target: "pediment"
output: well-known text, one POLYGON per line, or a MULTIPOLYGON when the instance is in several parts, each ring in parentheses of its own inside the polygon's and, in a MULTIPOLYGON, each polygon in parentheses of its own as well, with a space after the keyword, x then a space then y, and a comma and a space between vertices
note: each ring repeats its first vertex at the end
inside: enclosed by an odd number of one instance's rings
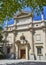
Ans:
POLYGON ((32 14, 28 12, 19 12, 21 13, 17 14, 15 18, 23 18, 31 16, 32 18, 32 14))

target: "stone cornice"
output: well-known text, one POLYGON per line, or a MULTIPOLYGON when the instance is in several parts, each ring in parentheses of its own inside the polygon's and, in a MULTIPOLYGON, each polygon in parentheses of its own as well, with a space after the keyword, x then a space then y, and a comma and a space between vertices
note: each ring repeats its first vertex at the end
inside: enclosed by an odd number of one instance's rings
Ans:
MULTIPOLYGON (((32 25, 32 22, 30 23, 19 25, 12 25, 8 26, 8 28, 18 26, 30 25, 32 25)), ((35 24, 39 24, 44 23, 42 21, 40 22, 33 22, 33 26, 35 24)), ((45 23, 46 23, 46 22, 45 21, 45 23)))
POLYGON ((3 33, 6 32, 6 33, 10 33, 16 31, 16 32, 21 31, 31 31, 32 29, 35 30, 40 30, 38 29, 42 30, 46 30, 46 29, 45 25, 43 28, 42 26, 40 27, 31 28, 33 27, 25 29, 16 29, 8 31, 4 30, 3 33))
POLYGON ((46 20, 43 21, 41 20, 37 22, 33 22, 34 24, 46 22, 46 20))
POLYGON ((4 32, 8 31, 7 32, 19 31, 29 30, 34 29, 35 30, 39 29, 43 29, 46 28, 45 23, 46 23, 46 22, 34 22, 33 23, 33 29, 32 26, 32 22, 27 24, 18 25, 14 25, 7 27, 7 30, 2 31, 4 32), (21 27, 22 25, 23 27, 26 26, 25 29, 21 28, 22 29, 19 29, 19 25, 21 27), (39 26, 34 26, 36 24, 38 24, 36 23, 40 24, 40 26, 38 25, 39 26), (44 25, 41 25, 43 23, 44 23, 44 25), (17 29, 17 27, 18 27, 18 28, 17 29))

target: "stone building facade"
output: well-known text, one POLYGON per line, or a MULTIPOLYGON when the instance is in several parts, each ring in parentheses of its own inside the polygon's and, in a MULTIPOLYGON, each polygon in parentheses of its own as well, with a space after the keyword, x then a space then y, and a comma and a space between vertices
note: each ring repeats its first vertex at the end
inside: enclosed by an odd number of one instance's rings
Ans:
POLYGON ((16 57, 16 59, 24 59, 37 60, 45 60, 46 58, 46 21, 42 20, 35 22, 32 21, 32 14, 27 12, 20 12, 20 13, 15 16, 17 17, 14 17, 14 24, 6 27, 3 32, 5 39, 6 43, 5 41, 4 48, 4 52, 8 54, 10 53, 14 53, 16 57))

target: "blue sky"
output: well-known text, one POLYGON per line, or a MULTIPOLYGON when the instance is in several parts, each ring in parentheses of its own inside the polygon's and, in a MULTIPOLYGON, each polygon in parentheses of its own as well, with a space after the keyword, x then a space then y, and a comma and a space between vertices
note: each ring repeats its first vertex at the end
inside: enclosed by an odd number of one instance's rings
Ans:
MULTIPOLYGON (((36 15, 36 11, 34 14, 34 16, 33 20, 41 20, 41 13, 40 15, 36 15)), ((46 19, 46 6, 44 6, 44 14, 43 14, 45 21, 46 19)), ((8 22, 8 25, 10 25, 14 23, 14 19, 10 19, 8 22)), ((31 9, 28 7, 27 7, 23 10, 30 12, 31 12, 31 9)), ((6 25, 6 21, 4 21, 4 28, 6 25)))
MULTIPOLYGON (((32 20, 41 20, 41 14, 37 15, 35 11, 34 14, 34 19, 32 20)), ((46 6, 44 6, 44 14, 43 14, 45 21, 46 19, 46 6)), ((31 10, 28 6, 28 9, 27 7, 23 10, 30 12, 31 12, 31 10)))

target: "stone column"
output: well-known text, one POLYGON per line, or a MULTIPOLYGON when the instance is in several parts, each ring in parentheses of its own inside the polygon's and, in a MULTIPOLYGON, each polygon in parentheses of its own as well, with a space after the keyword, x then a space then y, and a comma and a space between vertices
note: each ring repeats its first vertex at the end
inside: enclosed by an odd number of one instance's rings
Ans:
MULTIPOLYGON (((45 30, 45 50, 46 48, 46 28, 45 30)), ((46 55, 46 52, 45 53, 46 55)))
POLYGON ((30 31, 31 35, 31 46, 32 44, 31 49, 32 54, 34 54, 34 35, 33 37, 34 33, 33 35, 33 30, 30 31))
POLYGON ((31 50, 30 59, 32 60, 36 59, 34 57, 35 52, 34 49, 34 30, 32 29, 30 30, 31 34, 31 50))
POLYGON ((43 52, 42 53, 43 53, 43 59, 46 60, 45 58, 46 57, 46 28, 43 28, 43 52), (44 53, 43 53, 44 52, 44 53))
POLYGON ((16 36, 15 30, 13 33, 14 37, 13 44, 13 48, 14 60, 15 58, 15 52, 16 51, 15 44, 16 38, 15 34, 16 36))
POLYGON ((28 54, 29 56, 28 51, 28 46, 26 46, 26 58, 28 61, 28 54))
POLYGON ((6 56, 7 53, 7 47, 6 49, 7 41, 7 35, 8 35, 6 31, 4 35, 5 35, 4 43, 3 50, 3 51, 6 56))
POLYGON ((13 43, 14 41, 13 46, 13 50, 14 56, 17 60, 18 58, 18 45, 16 43, 16 35, 17 35, 15 31, 14 32, 14 39, 13 43))
POLYGON ((18 59, 18 46, 16 44, 16 59, 18 59))

